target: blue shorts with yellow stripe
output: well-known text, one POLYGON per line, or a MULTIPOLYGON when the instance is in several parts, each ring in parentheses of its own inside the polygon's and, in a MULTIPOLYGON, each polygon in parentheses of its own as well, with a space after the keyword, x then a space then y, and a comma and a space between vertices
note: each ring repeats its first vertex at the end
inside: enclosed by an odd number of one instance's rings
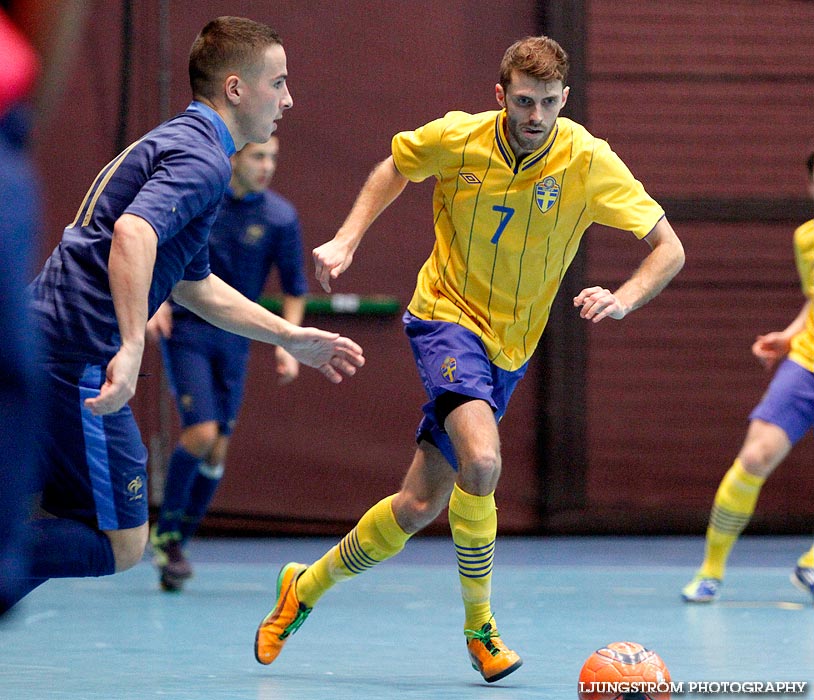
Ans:
POLYGON ((758 419, 778 426, 786 433, 792 445, 796 444, 814 424, 814 373, 786 357, 779 366, 770 384, 760 402, 749 416, 749 420, 758 419))
POLYGON ((102 530, 128 529, 144 524, 148 519, 147 453, 137 424, 129 405, 110 415, 95 416, 84 405, 85 399, 97 396, 105 379, 105 366, 79 363, 46 363, 43 378, 47 400, 47 416, 38 433, 38 472, 42 494, 42 507, 54 515, 80 521, 102 530))
POLYGON ((420 320, 408 311, 403 316, 404 328, 408 337, 421 380, 430 400, 422 406, 424 416, 416 432, 416 441, 427 440, 436 446, 457 472, 457 461, 452 442, 440 422, 436 410, 436 401, 443 395, 450 392, 471 398, 485 400, 491 407, 498 422, 503 417, 512 393, 526 372, 527 364, 514 371, 501 369, 489 361, 485 346, 473 332, 457 324, 449 322, 420 320))

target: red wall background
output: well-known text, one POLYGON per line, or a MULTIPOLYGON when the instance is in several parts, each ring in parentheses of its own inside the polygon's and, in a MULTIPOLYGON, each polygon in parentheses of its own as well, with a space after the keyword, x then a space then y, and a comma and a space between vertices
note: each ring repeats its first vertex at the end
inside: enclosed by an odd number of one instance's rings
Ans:
MULTIPOLYGON (((750 354, 750 346, 758 334, 785 328, 805 302, 793 261, 792 230, 814 213, 814 205, 805 201, 805 159, 814 147, 814 62, 814 4, 796 0, 638 3, 633 0, 588 2, 589 127, 606 138, 665 208, 685 246, 688 263, 665 294, 624 322, 590 328, 588 377, 589 503, 609 524, 637 512, 640 529, 703 529, 718 481, 737 454, 746 431, 748 415, 771 379, 750 354)), ((814 448, 810 433, 765 485, 752 526, 753 531, 798 529, 810 533, 814 514, 814 448)), ((621 281, 635 260, 619 236, 596 232, 589 237, 589 276, 621 281)))
MULTIPOLYGON (((748 351, 755 334, 786 326, 803 302, 792 261, 791 232, 806 216, 803 160, 812 135, 814 5, 800 0, 724 0, 711 7, 700 1, 591 0, 583 3, 519 1, 298 2, 143 0, 133 4, 133 35, 126 114, 127 142, 187 105, 186 55, 197 30, 214 15, 243 14, 277 27, 286 47, 294 106, 280 123, 281 161, 273 186, 298 205, 308 250, 333 236, 373 164, 387 155, 391 136, 455 109, 478 111, 495 107, 493 88, 502 51, 516 38, 536 32, 545 6, 574 5, 584 11, 585 85, 570 98, 585 106, 589 128, 611 144, 664 207, 687 248, 687 267, 662 296, 621 323, 606 322, 588 329, 585 508, 546 513, 540 506, 538 360, 533 363, 501 426, 505 464, 498 497, 503 532, 701 531, 716 485, 740 446, 748 413, 768 381, 748 351), (163 62, 161 10, 168 5, 168 55, 163 62)), ((244 405, 224 479, 206 526, 260 532, 342 532, 376 500, 396 490, 413 451, 413 434, 424 399, 398 317, 366 318, 323 316, 306 322, 350 335, 365 347, 368 363, 356 378, 333 387, 308 368, 294 385, 278 389, 273 380, 270 347, 255 346, 244 405)), ((116 153, 120 103, 123 1, 90 0, 94 8, 53 128, 36 146, 45 192, 43 255, 54 245, 97 170, 116 153)), ((419 267, 432 245, 431 183, 413 184, 373 227, 350 269, 334 287, 337 292, 392 295, 406 305, 419 267)), ((764 490, 755 523, 757 530, 808 531, 814 511, 811 439, 809 435, 764 490)), ((158 353, 152 348, 144 361, 148 373, 133 404, 152 454, 153 495, 161 484, 163 461, 178 428, 163 387, 158 353)), ((597 229, 587 235, 587 281, 609 286, 622 281, 647 251, 623 233, 597 229)))

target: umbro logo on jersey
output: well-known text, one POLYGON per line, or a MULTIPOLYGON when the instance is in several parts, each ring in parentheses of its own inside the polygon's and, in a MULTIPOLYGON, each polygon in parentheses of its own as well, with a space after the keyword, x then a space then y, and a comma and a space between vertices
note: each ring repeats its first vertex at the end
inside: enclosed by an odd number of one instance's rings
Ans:
POLYGON ((458 173, 462 179, 468 184, 481 184, 481 181, 475 174, 467 172, 458 173))
POLYGON ((538 207, 543 214, 551 209, 557 200, 560 192, 560 187, 555 178, 550 175, 541 181, 536 183, 535 188, 535 200, 538 207))

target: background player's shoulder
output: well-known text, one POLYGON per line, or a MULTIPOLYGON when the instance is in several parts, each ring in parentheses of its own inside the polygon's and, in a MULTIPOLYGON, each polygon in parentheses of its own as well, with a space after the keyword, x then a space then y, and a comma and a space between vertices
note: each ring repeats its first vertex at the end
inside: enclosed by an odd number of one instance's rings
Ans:
POLYGON ((264 201, 264 205, 267 211, 272 214, 277 223, 284 225, 290 224, 296 222, 298 218, 298 214, 294 204, 279 193, 274 190, 268 189, 263 193, 264 201))

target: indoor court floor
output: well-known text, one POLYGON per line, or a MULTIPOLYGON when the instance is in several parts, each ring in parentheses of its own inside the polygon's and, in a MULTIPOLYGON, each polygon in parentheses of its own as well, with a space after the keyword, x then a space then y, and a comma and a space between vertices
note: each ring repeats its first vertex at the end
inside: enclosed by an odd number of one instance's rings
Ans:
POLYGON ((720 602, 704 606, 689 606, 680 601, 679 589, 689 580, 703 553, 701 537, 620 538, 616 537, 499 538, 493 583, 493 609, 506 642, 523 656, 524 666, 502 681, 487 686, 469 665, 462 632, 462 612, 453 551, 448 538, 417 536, 398 557, 328 592, 273 665, 261 666, 252 657, 255 627, 274 603, 277 569, 288 560, 309 562, 323 553, 335 538, 196 539, 188 550, 197 572, 181 595, 160 592, 153 568, 147 560, 125 574, 99 579, 50 581, 31 594, 15 614, 0 624, 0 700, 351 700, 479 698, 575 700, 579 669, 589 653, 611 641, 637 641, 660 653, 675 680, 685 682, 685 699, 711 695, 687 691, 689 682, 808 681, 807 691, 794 697, 814 698, 814 606, 811 599, 790 585, 788 576, 798 556, 811 545, 809 537, 744 537, 735 547, 720 602))

